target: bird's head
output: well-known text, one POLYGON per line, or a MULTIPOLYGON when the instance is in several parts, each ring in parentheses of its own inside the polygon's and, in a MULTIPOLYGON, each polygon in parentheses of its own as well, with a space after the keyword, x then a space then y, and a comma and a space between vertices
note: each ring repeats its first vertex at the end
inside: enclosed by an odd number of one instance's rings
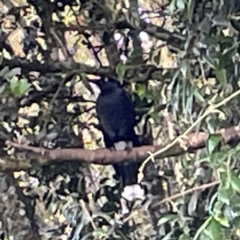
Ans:
MULTIPOLYGON (((100 92, 108 92, 120 87, 121 87, 120 82, 112 78, 107 77, 103 78, 103 77, 98 80, 89 80, 91 86, 92 84, 92 83, 99 88, 100 92)), ((94 92, 94 89, 93 90, 94 92)))

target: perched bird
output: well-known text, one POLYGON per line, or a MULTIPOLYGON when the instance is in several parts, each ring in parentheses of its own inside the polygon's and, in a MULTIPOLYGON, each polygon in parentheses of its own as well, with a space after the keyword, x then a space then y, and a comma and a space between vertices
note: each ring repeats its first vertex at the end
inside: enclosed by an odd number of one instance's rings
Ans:
MULTIPOLYGON (((140 146, 138 138, 134 130, 136 124, 134 107, 129 95, 124 89, 118 81, 110 78, 101 78, 100 80, 90 81, 99 87, 100 91, 97 97, 96 102, 96 108, 97 114, 99 121, 100 127, 103 134, 104 141, 106 148, 117 150, 129 150, 130 148, 140 146)), ((122 196, 126 199, 130 201, 137 198, 143 198, 144 193, 143 190, 137 182, 138 171, 141 164, 139 163, 133 162, 131 163, 117 163, 113 165, 116 173, 122 184, 123 188, 122 196)))

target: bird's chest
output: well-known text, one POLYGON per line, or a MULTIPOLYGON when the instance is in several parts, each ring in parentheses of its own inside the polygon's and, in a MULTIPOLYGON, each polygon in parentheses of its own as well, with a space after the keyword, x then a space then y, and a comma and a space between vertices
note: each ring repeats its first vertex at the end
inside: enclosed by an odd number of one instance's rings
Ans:
POLYGON ((109 115, 108 116, 108 117, 113 116, 120 116, 124 114, 124 103, 118 93, 116 91, 115 95, 114 93, 109 94, 111 93, 105 95, 99 99, 98 106, 99 111, 101 112, 101 111, 109 115))
POLYGON ((123 121, 126 116, 124 110, 124 106, 122 106, 122 104, 115 101, 116 102, 112 101, 114 102, 106 102, 103 106, 104 118, 106 118, 113 121, 117 121, 119 125, 121 121, 123 121))
POLYGON ((120 102, 116 96, 110 95, 109 96, 109 97, 99 99, 99 101, 97 105, 97 112, 99 120, 101 125, 104 130, 108 130, 118 135, 118 133, 123 127, 123 125, 126 125, 127 114, 123 105, 121 101, 120 102))

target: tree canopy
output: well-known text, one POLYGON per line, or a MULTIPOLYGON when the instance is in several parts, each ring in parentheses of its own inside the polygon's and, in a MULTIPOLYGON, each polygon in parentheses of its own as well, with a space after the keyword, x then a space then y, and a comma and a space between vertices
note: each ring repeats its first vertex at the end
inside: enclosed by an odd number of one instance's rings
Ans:
POLYGON ((103 0, 1 0, 0 5, 0 110, 0 239, 76 239, 190 239, 199 240, 239 239, 239 220, 240 180, 239 176, 240 136, 240 83, 239 79, 240 55, 239 41, 240 24, 239 20, 240 2, 236 0, 164 0, 160 1, 150 0, 109 1, 103 0), (133 101, 137 116, 137 130, 142 146, 128 151, 110 151, 105 149, 95 110, 95 97, 88 81, 101 77, 111 77, 123 82, 133 101), (119 184, 113 177, 112 163, 132 161, 143 162, 138 178, 148 191, 146 199, 134 202, 129 215, 123 218, 119 213, 119 184))

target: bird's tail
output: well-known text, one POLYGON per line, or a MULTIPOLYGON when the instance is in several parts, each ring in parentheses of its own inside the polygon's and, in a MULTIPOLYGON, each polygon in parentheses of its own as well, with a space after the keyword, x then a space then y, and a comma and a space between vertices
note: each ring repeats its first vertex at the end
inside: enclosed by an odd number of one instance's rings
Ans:
MULTIPOLYGON (((140 163, 136 162, 131 162, 129 163, 122 163, 114 164, 114 168, 122 183, 123 189, 122 193, 122 197, 126 199, 128 201, 132 201, 138 199, 139 199, 143 200, 145 195, 144 191, 138 182, 138 172, 140 165, 140 163)), ((133 140, 132 142, 122 141, 118 142, 114 144, 115 149, 117 150, 132 149, 130 148, 139 146, 139 141, 136 134, 136 138, 132 138, 133 140)), ((122 212, 123 214, 128 212, 128 209, 123 204, 122 208, 122 212)))

